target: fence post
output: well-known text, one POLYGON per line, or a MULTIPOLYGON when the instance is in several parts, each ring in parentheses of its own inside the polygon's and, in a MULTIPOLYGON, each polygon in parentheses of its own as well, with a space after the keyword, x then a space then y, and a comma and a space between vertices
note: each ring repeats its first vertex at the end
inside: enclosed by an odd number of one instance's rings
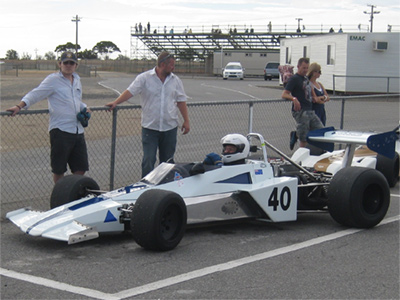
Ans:
POLYGON ((335 96, 335 79, 336 77, 334 73, 333 76, 333 88, 332 86, 333 90, 333 96, 335 96))
POLYGON ((248 133, 252 133, 253 131, 252 125, 253 121, 253 107, 254 103, 252 102, 250 102, 249 105, 249 120, 248 129, 248 133))
POLYGON ((342 98, 341 116, 340 119, 340 129, 343 129, 344 123, 344 112, 345 102, 345 98, 342 98))
POLYGON ((388 100, 388 98, 390 86, 390 77, 387 77, 387 91, 386 96, 387 94, 386 99, 387 102, 388 100))
POLYGON ((117 120, 117 108, 114 108, 112 112, 112 132, 111 141, 110 170, 110 180, 109 184, 110 186, 110 190, 114 190, 114 184, 115 164, 115 158, 116 148, 117 120))

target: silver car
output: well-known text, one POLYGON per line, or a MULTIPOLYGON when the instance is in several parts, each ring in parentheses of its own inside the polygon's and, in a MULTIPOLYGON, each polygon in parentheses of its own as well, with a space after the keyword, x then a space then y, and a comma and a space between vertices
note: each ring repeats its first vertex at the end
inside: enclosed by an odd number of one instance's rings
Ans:
POLYGON ((243 80, 244 76, 244 69, 241 64, 240 62, 229 62, 223 70, 223 79, 226 80, 229 78, 238 78, 241 80, 243 80))
POLYGON ((264 79, 267 80, 272 80, 272 78, 279 78, 280 73, 278 69, 279 65, 280 65, 279 62, 271 62, 267 63, 265 68, 264 71, 264 79))

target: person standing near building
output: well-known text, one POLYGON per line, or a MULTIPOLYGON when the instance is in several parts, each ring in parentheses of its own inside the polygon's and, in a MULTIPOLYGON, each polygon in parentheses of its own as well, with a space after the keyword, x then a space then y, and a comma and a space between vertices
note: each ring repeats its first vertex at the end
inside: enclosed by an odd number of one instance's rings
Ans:
POLYGON ((321 121, 324 126, 326 125, 326 118, 325 103, 330 100, 329 96, 324 87, 321 83, 317 81, 321 74, 321 66, 316 62, 310 64, 307 75, 308 79, 309 78, 312 89, 311 88, 313 102, 312 104, 312 108, 321 121))
POLYGON ((156 67, 143 73, 139 74, 126 90, 114 101, 106 104, 111 112, 117 105, 126 101, 137 94, 141 94, 142 118, 141 122, 142 128, 142 144, 143 148, 142 171, 142 178, 154 169, 158 149, 160 163, 165 162, 173 157, 175 152, 177 139, 177 134, 179 122, 178 109, 183 117, 183 123, 181 127, 182 134, 187 134, 190 130, 189 117, 186 102, 187 99, 181 79, 173 73, 175 62, 173 55, 167 52, 162 52, 158 57, 156 67))
MULTIPOLYGON (((299 140, 299 147, 306 147, 307 143, 307 135, 310 130, 323 128, 323 124, 312 109, 312 98, 310 82, 306 76, 309 66, 309 58, 300 58, 297 65, 297 73, 290 78, 282 93, 282 98, 292 101, 292 115, 296 122, 296 134, 299 140)), ((292 133, 291 138, 292 140, 292 133)))
POLYGON ((60 72, 51 74, 44 79, 39 86, 28 93, 22 99, 17 105, 8 109, 13 117, 24 108, 27 109, 34 104, 44 99, 48 98, 49 112, 50 117, 49 126, 51 153, 51 165, 54 183, 63 177, 68 165, 72 173, 82 175, 89 169, 87 150, 84 134, 84 129, 83 125, 77 116, 82 112, 90 113, 90 111, 82 101, 82 87, 79 75, 75 73, 77 66, 77 59, 74 53, 67 51, 62 54, 59 62, 60 72))

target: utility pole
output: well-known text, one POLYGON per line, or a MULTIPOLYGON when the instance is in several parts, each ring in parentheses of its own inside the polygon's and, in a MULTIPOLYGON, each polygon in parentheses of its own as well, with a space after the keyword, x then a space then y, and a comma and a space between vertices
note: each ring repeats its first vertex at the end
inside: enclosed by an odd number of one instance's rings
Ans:
POLYGON ((75 16, 77 17, 74 17, 71 21, 76 23, 76 42, 75 46, 76 56, 78 56, 78 22, 82 19, 78 17, 78 15, 75 16))
POLYGON ((296 18, 297 22, 298 20, 298 25, 297 32, 300 33, 301 31, 300 26, 300 22, 304 19, 300 18, 296 18))
POLYGON ((368 4, 367 6, 371 7, 371 12, 365 11, 364 10, 364 14, 369 14, 370 16, 370 32, 373 32, 373 20, 374 16, 372 15, 377 14, 381 13, 379 12, 381 11, 374 11, 374 7, 375 9, 376 7, 377 6, 368 4))

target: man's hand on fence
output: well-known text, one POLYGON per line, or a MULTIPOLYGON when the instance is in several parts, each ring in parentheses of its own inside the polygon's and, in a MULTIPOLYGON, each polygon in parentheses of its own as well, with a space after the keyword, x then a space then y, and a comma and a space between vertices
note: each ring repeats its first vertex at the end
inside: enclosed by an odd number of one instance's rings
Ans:
POLYGON ((14 106, 6 110, 7 111, 11 112, 11 115, 9 116, 14 116, 23 109, 22 108, 22 107, 18 105, 14 106))
POLYGON ((107 107, 109 107, 108 111, 112 111, 117 105, 126 101, 130 99, 133 95, 127 90, 125 90, 117 99, 113 101, 106 104, 104 105, 107 107))
POLYGON ((107 108, 108 106, 108 111, 112 111, 117 105, 114 101, 106 104, 105 105, 107 108))

